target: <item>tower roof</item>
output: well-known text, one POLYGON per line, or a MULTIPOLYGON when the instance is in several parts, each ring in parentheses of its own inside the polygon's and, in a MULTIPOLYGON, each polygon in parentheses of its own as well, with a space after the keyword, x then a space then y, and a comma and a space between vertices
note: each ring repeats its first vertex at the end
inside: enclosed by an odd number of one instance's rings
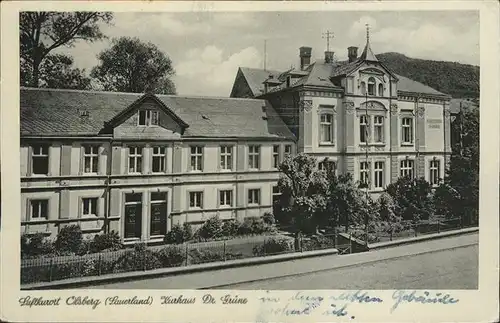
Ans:
POLYGON ((367 31, 366 40, 366 44, 362 53, 359 59, 359 60, 370 61, 378 62, 378 60, 372 50, 370 46, 369 30, 369 26, 367 25, 366 24, 367 31))

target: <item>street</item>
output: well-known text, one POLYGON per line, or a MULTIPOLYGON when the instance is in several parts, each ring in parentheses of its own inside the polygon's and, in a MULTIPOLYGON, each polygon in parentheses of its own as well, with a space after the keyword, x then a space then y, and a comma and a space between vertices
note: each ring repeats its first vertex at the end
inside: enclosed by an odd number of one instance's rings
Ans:
POLYGON ((362 253, 341 256, 335 255, 309 258, 258 265, 156 278, 112 283, 84 288, 105 289, 238 289, 272 289, 276 290, 299 289, 419 289, 476 289, 478 285, 478 234, 476 233, 410 244, 362 253))

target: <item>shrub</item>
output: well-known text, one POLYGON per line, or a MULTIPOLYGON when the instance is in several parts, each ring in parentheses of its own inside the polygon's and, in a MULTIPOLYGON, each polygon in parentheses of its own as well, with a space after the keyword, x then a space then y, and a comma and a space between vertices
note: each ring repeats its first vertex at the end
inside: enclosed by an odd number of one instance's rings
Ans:
POLYGON ((25 234, 21 235, 21 254, 22 258, 37 256, 44 255, 54 254, 55 252, 54 244, 50 240, 46 239, 44 233, 36 233, 31 235, 29 234, 25 234))
POLYGON ((247 235, 251 234, 253 229, 251 220, 249 218, 245 218, 243 222, 243 223, 240 224, 238 228, 238 234, 241 235, 247 235))
POLYGON ((206 221, 198 230, 197 233, 198 237, 202 239, 208 239, 219 238, 223 236, 222 229, 223 224, 221 220, 220 220, 218 216, 214 216, 206 221))
POLYGON ((306 251, 311 250, 320 250, 325 249, 334 248, 335 244, 334 237, 328 237, 317 235, 319 236, 312 236, 311 238, 302 240, 302 250, 306 251))
POLYGON ((94 252, 92 249, 92 247, 93 241, 90 239, 83 239, 82 243, 81 243, 79 248, 77 252, 75 252, 79 255, 83 255, 88 254, 94 252))
POLYGON ((114 269, 120 271, 126 271, 149 270, 158 268, 162 267, 160 262, 153 252, 146 247, 145 243, 135 243, 133 251, 128 251, 119 258, 116 263, 114 269))
POLYGON ((288 239, 280 238, 270 238, 266 239, 262 245, 258 245, 253 248, 253 254, 256 256, 263 256, 272 254, 276 254, 286 252, 292 249, 290 243, 288 239))
POLYGON ((162 267, 176 267, 182 265, 186 258, 185 252, 186 251, 182 248, 171 246, 167 246, 155 252, 155 255, 160 263, 162 267))
POLYGON ((271 232, 275 231, 275 229, 274 225, 270 225, 265 222, 264 219, 256 217, 247 217, 249 218, 245 218, 243 223, 242 223, 238 229, 238 233, 243 235, 254 234, 261 234, 267 232, 271 232))
POLYGON ((78 251, 83 240, 83 237, 81 229, 78 225, 70 225, 62 228, 59 232, 57 236, 56 243, 56 248, 61 251, 75 252, 79 252, 78 251))
POLYGON ((97 235, 95 235, 91 244, 91 252, 100 252, 104 250, 111 250, 113 251, 121 249, 123 246, 121 242, 121 239, 119 235, 116 231, 112 230, 111 232, 97 235))
POLYGON ((180 244, 190 240, 194 237, 193 236, 191 225, 188 223, 184 223, 183 226, 178 225, 180 224, 175 224, 170 231, 166 234, 164 238, 164 242, 168 244, 180 244))
POLYGON ((233 220, 228 221, 224 222, 222 229, 223 236, 228 237, 232 237, 238 235, 238 229, 240 225, 239 223, 233 220))
POLYGON ((224 259, 224 253, 221 251, 218 252, 210 250, 204 250, 194 249, 189 251, 190 261, 191 264, 199 264, 203 263, 219 261, 223 261, 224 259))
POLYGON ((274 225, 276 223, 274 215, 268 212, 266 212, 263 216, 262 218, 265 224, 270 225, 274 225))

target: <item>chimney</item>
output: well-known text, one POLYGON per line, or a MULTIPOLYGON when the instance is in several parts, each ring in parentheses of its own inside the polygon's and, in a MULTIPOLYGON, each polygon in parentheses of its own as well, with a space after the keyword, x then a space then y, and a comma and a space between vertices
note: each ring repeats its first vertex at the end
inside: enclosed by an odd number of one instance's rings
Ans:
POLYGON ((306 67, 310 65, 311 54, 312 48, 310 47, 304 47, 304 46, 299 48, 300 55, 300 66, 301 70, 304 70, 306 67))
POLYGON ((349 63, 350 63, 356 60, 358 55, 357 56, 358 47, 353 46, 349 46, 351 47, 348 47, 348 57, 349 63))
POLYGON ((325 51, 325 63, 329 64, 333 63, 334 59, 334 52, 332 51, 325 51))

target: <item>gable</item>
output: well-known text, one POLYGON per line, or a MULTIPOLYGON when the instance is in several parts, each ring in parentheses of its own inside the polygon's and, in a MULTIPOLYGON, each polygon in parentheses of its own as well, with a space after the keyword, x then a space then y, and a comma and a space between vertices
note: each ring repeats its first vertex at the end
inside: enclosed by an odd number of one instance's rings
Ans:
POLYGON ((248 83, 241 70, 242 69, 239 69, 236 76, 230 96, 230 97, 235 98, 253 98, 255 94, 250 87, 248 83))
POLYGON ((368 79, 369 77, 373 77, 379 80, 380 82, 385 83, 389 82, 389 78, 390 80, 391 76, 393 80, 397 80, 396 76, 381 63, 364 62, 358 66, 350 72, 347 76, 355 74, 362 79, 368 79))
MULTIPOLYGON (((137 104, 134 105, 133 109, 129 109, 126 113, 120 116, 120 120, 116 120, 116 123, 113 128, 113 137, 119 139, 133 138, 140 139, 171 139, 180 138, 184 130, 184 126, 166 106, 166 108, 156 100, 151 97, 149 97, 142 100, 137 104), (140 125, 139 121, 141 112, 143 116, 148 115, 151 117, 153 113, 157 113, 158 121, 156 125, 140 125)), ((142 122, 146 120, 143 117, 142 122)))

